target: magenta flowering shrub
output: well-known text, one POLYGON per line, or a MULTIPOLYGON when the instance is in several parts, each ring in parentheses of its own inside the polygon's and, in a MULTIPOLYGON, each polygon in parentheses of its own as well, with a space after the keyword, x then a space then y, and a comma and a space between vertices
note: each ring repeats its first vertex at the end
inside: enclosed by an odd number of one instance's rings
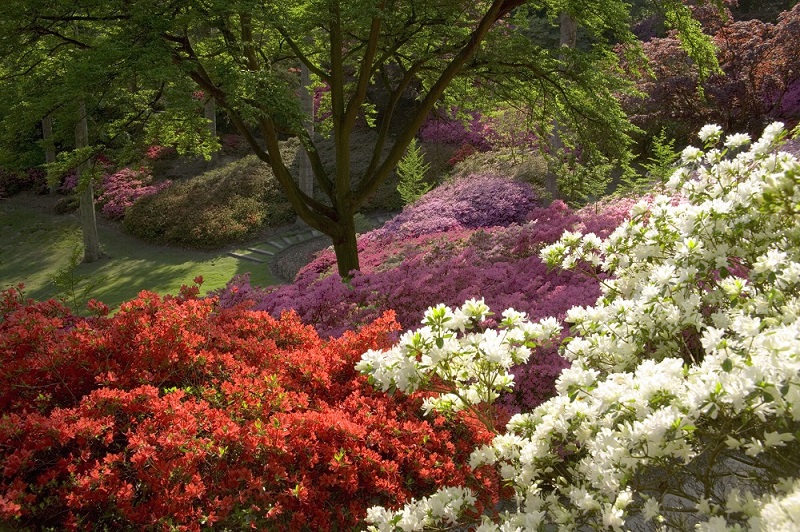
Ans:
POLYGON ((145 152, 145 156, 147 160, 154 161, 169 158, 176 156, 177 152, 176 148, 171 146, 152 145, 147 148, 145 152))
POLYGON ((123 219, 126 211, 138 198, 155 194, 171 185, 171 181, 167 180, 155 185, 151 184, 152 176, 143 168, 136 170, 128 168, 124 168, 115 173, 104 175, 102 182, 102 192, 96 201, 101 205, 103 215, 113 219, 123 219))
POLYGON ((41 194, 47 190, 46 175, 43 169, 37 168, 32 168, 19 172, 14 172, 0 167, 0 198, 12 196, 26 190, 32 190, 37 193, 41 194))
POLYGON ((457 109, 448 114, 439 114, 430 116, 421 127, 418 136, 423 142, 448 145, 458 147, 458 151, 450 161, 451 166, 468 156, 476 151, 487 151, 499 148, 532 148, 537 146, 538 138, 533 131, 519 126, 524 120, 524 116, 513 110, 509 110, 490 117, 477 112, 470 113, 470 119, 466 122, 456 116, 457 109))
MULTIPOLYGON (((252 286, 246 276, 237 277, 216 294, 223 308, 247 301, 257 310, 265 310, 276 316, 285 310, 293 309, 305 323, 313 325, 322 336, 337 336, 370 322, 387 309, 393 309, 403 329, 415 329, 426 308, 437 303, 456 306, 471 298, 482 298, 493 309, 514 308, 528 313, 533 320, 548 316, 562 317, 573 305, 593 305, 600 293, 597 280, 580 273, 550 270, 538 257, 540 248, 557 240, 565 230, 578 230, 607 236, 627 215, 634 200, 616 200, 574 211, 560 201, 549 206, 529 208, 523 224, 473 229, 460 228, 452 231, 405 237, 402 232, 375 236, 376 231, 363 236, 358 243, 362 267, 347 285, 336 275, 334 254, 328 249, 299 273, 294 284, 277 287, 260 288, 252 286)), ((503 404, 513 412, 532 407, 552 395, 555 378, 566 365, 555 347, 537 353, 527 365, 515 368, 517 384, 514 392, 503 399, 503 404)))
POLYGON ((461 228, 472 228, 498 226, 506 226, 524 221, 527 214, 537 203, 537 199, 528 183, 515 182, 503 176, 488 175, 472 175, 440 186, 425 195, 379 229, 370 233, 368 237, 372 239, 389 237, 394 240, 437 232, 448 231, 461 228))
POLYGON ((424 142, 445 144, 455 146, 470 145, 480 151, 488 151, 493 147, 488 139, 489 129, 487 124, 483 121, 480 113, 475 112, 471 113, 471 119, 466 124, 452 112, 448 116, 432 115, 421 127, 417 136, 424 142))
POLYGON ((78 175, 76 170, 72 170, 63 177, 58 191, 64 194, 69 194, 73 192, 76 188, 78 184, 78 175))

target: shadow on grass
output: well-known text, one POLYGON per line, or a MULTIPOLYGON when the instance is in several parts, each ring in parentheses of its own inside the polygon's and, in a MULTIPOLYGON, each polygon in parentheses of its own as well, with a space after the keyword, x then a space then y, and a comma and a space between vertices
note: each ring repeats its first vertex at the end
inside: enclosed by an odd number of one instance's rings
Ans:
MULTIPOLYGON (((191 284, 197 275, 204 277, 203 292, 224 286, 235 274, 250 272, 252 283, 263 286, 278 283, 270 273, 268 264, 245 263, 222 252, 203 252, 148 245, 122 232, 116 224, 100 222, 99 235, 102 249, 108 257, 96 263, 78 265, 75 270, 75 276, 103 280, 89 295, 116 309, 121 303, 134 297, 143 289, 162 294, 176 294, 182 284, 191 284)), ((34 198, 22 196, 0 200, 0 290, 24 282, 26 295, 38 300, 58 296, 53 276, 61 269, 69 265, 70 255, 75 248, 82 245, 82 237, 76 215, 52 215, 53 198, 34 198)))

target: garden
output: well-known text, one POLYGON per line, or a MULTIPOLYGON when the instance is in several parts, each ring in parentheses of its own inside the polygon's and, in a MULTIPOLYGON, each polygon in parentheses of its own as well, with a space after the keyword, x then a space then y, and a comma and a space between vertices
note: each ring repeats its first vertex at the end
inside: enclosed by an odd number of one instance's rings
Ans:
MULTIPOLYGON (((800 6, 726 6, 727 20, 705 3, 689 3, 693 18, 715 47, 719 70, 706 76, 656 14, 640 12, 631 27, 653 72, 613 96, 628 125, 616 140, 586 138, 564 114, 555 126, 511 106, 466 110, 437 98, 381 180, 381 161, 390 161, 405 129, 390 126, 394 99, 374 98, 376 112, 337 110, 335 78, 319 85, 311 96, 317 137, 271 135, 267 126, 251 138, 237 129, 237 112, 256 113, 251 100, 226 107, 230 131, 211 137, 205 121, 193 133, 196 144, 210 143, 213 156, 198 158, 161 123, 158 140, 90 154, 80 148, 53 164, 22 169, 8 162, 0 177, 0 530, 607 530, 792 531, 800 528, 800 89, 798 59, 787 52, 800 41, 800 6), (279 283, 269 266, 291 257, 280 251, 258 263, 239 260, 227 252, 293 233, 301 220, 313 230, 322 215, 332 217, 309 258, 303 253, 293 283, 279 283), (80 203, 90 181, 103 257, 92 263, 80 262, 86 243, 80 203), (311 195, 285 182, 309 163, 317 183, 311 195), (352 214, 336 192, 346 184, 354 202, 364 190, 361 214, 352 214), (342 271, 353 260, 341 227, 351 227, 358 267, 342 271), (376 229, 365 221, 376 213, 392 217, 376 229), (351 134, 347 157, 336 142, 351 134), (339 175, 345 161, 352 175, 339 175)), ((278 95, 244 84, 279 108, 271 115, 295 123, 278 95)), ((548 25, 557 42, 558 21, 529 15, 530 29, 548 25)), ((192 92, 195 115, 206 97, 192 92)), ((18 141, 7 153, 28 157, 18 141)), ((299 57, 306 48, 285 35, 299 57)), ((634 57, 617 48, 621 65, 634 57)))

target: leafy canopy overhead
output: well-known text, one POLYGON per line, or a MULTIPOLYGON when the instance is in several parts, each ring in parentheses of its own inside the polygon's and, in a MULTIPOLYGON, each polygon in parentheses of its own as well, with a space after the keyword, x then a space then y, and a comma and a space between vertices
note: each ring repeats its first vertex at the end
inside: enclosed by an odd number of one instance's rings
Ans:
MULTIPOLYGON (((556 119, 570 145, 581 146, 586 154, 605 157, 608 164, 627 164, 630 127, 616 100, 616 94, 630 89, 622 78, 612 46, 625 44, 635 56, 639 49, 630 30, 629 4, 621 0, 580 1, 463 0, 309 0, 305 1, 225 0, 108 0, 9 0, 3 9, 5 34, 17 39, 3 44, 6 52, 18 51, 35 70, 42 70, 43 58, 74 56, 84 70, 70 63, 63 71, 82 83, 97 79, 109 90, 142 97, 167 94, 154 100, 163 108, 150 132, 182 146, 206 143, 196 124, 203 119, 192 111, 190 81, 202 91, 202 98, 212 97, 262 160, 269 164, 294 209, 307 223, 332 237, 342 277, 358 267, 353 216, 394 169, 426 117, 437 104, 489 108, 502 102, 531 109, 531 120, 545 135, 556 119), (334 166, 324 166, 318 151, 320 139, 309 134, 298 97, 300 65, 310 71, 326 121, 324 129, 335 144, 334 166), (529 22, 534 15, 554 23, 563 12, 572 17, 588 38, 588 46, 569 51, 532 39, 529 22), (287 163, 280 158, 279 139, 286 134, 298 137, 309 157, 318 193, 312 196, 301 190, 287 163), (372 154, 363 166, 351 160, 351 135, 363 118, 377 129, 372 154)), ((654 3, 668 15, 667 21, 681 31, 690 54, 701 64, 715 66, 712 47, 680 0, 659 0, 654 3)), ((26 76, 31 69, 14 63, 7 70, 26 76)))

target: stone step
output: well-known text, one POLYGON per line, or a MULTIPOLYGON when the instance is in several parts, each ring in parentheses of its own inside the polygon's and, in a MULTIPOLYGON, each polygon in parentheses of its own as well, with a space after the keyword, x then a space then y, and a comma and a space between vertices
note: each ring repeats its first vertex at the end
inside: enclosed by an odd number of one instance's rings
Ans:
POLYGON ((238 259, 258 263, 264 263, 264 260, 252 256, 234 252, 227 252, 228 255, 238 259))
POLYGON ((247 251, 255 253, 262 255, 270 256, 274 256, 275 255, 277 251, 271 250, 262 249, 255 247, 250 247, 252 248, 247 248, 247 251))
POLYGON ((287 246, 296 244, 304 240, 301 236, 297 235, 289 235, 281 237, 283 241, 287 246))

